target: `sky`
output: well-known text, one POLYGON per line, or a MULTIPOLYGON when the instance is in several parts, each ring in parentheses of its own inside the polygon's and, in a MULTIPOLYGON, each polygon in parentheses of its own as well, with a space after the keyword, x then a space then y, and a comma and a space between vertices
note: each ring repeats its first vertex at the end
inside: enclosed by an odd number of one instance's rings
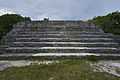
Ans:
POLYGON ((25 17, 29 17, 33 20, 42 20, 44 18, 49 18, 51 20, 86 20, 91 19, 96 16, 103 16, 118 10, 119 12, 120 10, 120 0, 0 0, 0 15, 7 14, 5 13, 14 14, 19 14, 25 17))

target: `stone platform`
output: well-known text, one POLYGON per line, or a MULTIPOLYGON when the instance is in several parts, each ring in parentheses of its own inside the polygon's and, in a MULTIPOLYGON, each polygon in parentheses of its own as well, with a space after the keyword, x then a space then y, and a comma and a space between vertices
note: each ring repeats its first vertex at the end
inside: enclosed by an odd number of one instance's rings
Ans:
POLYGON ((1 41, 0 50, 0 57, 14 56, 21 56, 25 55, 30 56, 34 56, 35 54, 42 57, 43 56, 54 56, 52 57, 59 56, 84 56, 81 54, 85 54, 85 56, 93 55, 97 56, 99 55, 106 56, 120 56, 120 36, 117 36, 112 34, 104 33, 100 27, 97 24, 89 22, 79 21, 32 21, 28 22, 20 22, 15 25, 14 26, 12 30, 5 36, 3 38, 1 41))

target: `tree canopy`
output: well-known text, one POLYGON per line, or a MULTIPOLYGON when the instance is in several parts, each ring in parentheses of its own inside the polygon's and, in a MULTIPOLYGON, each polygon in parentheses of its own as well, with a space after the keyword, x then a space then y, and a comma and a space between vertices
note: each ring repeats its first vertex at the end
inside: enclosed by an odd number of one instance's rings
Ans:
POLYGON ((105 16, 101 16, 95 17, 91 20, 88 20, 88 22, 95 22, 102 27, 103 31, 107 33, 112 33, 113 34, 120 35, 120 12, 116 11, 116 12, 111 13, 105 16))
POLYGON ((6 14, 1 16, 0 17, 0 39, 2 39, 2 37, 8 33, 13 27, 13 25, 17 23, 17 22, 24 21, 30 21, 32 20, 28 17, 22 17, 21 15, 17 14, 6 14))

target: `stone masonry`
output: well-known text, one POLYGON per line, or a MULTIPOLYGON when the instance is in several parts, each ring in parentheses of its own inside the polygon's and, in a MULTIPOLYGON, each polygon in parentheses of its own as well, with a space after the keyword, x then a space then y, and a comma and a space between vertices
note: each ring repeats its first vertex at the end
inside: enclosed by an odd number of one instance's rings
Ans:
POLYGON ((120 37, 112 34, 104 33, 100 27, 97 24, 89 22, 79 21, 32 21, 28 22, 20 22, 13 26, 15 27, 5 36, 3 38, 1 41, 0 54, 44 54, 42 55, 47 54, 68 54, 66 55, 73 54, 81 54, 88 53, 93 54, 91 53, 98 54, 120 54, 120 37))

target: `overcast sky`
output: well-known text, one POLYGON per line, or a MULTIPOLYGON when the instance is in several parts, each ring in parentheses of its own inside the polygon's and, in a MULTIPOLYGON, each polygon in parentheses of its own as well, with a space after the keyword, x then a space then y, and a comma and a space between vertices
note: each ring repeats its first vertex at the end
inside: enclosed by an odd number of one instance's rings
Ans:
POLYGON ((14 13, 21 14, 23 16, 31 17, 32 20, 40 20, 44 18, 48 18, 52 20, 57 20, 55 19, 59 20, 61 19, 68 20, 87 20, 93 18, 95 16, 100 16, 105 15, 112 12, 119 10, 120 10, 120 0, 0 0, 0 15, 8 13, 14 13))

